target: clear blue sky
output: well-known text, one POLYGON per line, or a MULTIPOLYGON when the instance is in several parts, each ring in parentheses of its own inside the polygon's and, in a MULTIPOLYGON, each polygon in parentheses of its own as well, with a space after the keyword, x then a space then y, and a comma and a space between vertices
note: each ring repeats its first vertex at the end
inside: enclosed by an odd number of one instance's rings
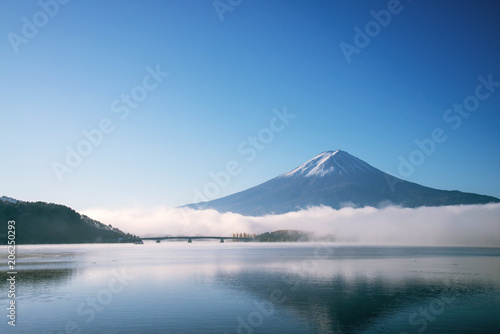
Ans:
POLYGON ((324 150, 342 149, 391 174, 399 177, 400 156, 407 159, 418 148, 414 141, 428 139, 435 128, 443 129, 440 141, 429 155, 413 154, 413 161, 420 163, 404 179, 441 189, 455 189, 500 197, 500 4, 496 1, 392 1, 248 1, 220 1, 217 10, 211 1, 73 1, 55 6, 55 0, 43 0, 48 15, 37 1, 4 1, 0 1, 0 114, 0 194, 25 200, 61 203, 82 211, 94 207, 117 209, 137 205, 174 207, 192 202, 195 188, 201 191, 212 180, 210 174, 225 170, 229 161, 237 164, 227 186, 219 187, 218 197, 246 189, 296 167, 324 150), (368 23, 369 42, 358 36, 358 51, 346 58, 340 45, 355 46, 356 26, 364 32, 368 23), (88 153, 73 169, 66 164, 67 148, 88 153), (466 100, 472 110, 467 118, 446 110, 466 100), (489 78, 498 85, 479 88, 480 100, 475 97, 479 76, 489 78), (100 127, 109 133, 95 135, 91 148, 83 132, 100 127), (284 124, 274 113, 285 109, 295 117, 284 124), (256 154, 252 154, 249 136, 257 136, 256 154), (57 177, 53 165, 70 167, 57 177), (373 10, 379 14, 384 27, 369 13, 373 10), (156 80, 148 72, 161 71, 156 80), (124 100, 133 93, 137 100, 124 100))

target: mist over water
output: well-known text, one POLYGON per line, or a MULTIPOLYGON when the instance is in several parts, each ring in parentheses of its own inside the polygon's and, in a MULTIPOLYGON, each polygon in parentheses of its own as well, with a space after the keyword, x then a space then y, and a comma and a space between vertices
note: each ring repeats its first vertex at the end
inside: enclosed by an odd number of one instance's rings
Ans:
POLYGON ((469 205, 434 207, 404 208, 391 206, 379 209, 374 207, 354 208, 348 207, 337 210, 327 207, 314 207, 304 210, 278 215, 270 215, 259 217, 252 217, 231 213, 220 213, 214 210, 196 210, 184 208, 174 208, 159 207, 154 209, 136 208, 114 211, 99 209, 91 209, 82 212, 92 218, 142 237, 170 235, 206 235, 229 236, 236 232, 261 233, 283 229, 293 229, 314 232, 317 237, 330 236, 338 243, 347 243, 381 245, 426 246, 461 246, 500 247, 500 204, 488 204, 486 205, 469 205))
MULTIPOLYGON (((0 333, 104 333, 247 333, 427 333, 497 333, 500 326, 500 248, 341 246, 329 243, 256 243, 207 241, 181 242, 163 242, 145 241, 143 245, 114 244, 20 245, 19 252, 16 310, 20 311, 14 328, 5 321, 0 322, 0 333)), ((0 305, 6 307, 9 302, 6 294, 1 294, 0 305)), ((0 284, 0 289, 7 291, 10 283, 4 279, 0 284)), ((4 273, 8 270, 5 262, 0 268, 4 273)))

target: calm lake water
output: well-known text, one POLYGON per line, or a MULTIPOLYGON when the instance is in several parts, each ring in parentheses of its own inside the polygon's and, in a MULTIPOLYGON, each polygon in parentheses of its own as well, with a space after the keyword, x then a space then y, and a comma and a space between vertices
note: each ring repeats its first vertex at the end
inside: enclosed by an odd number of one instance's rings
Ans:
MULTIPOLYGON (((147 243, 143 244, 17 246, 16 304, 16 328, 8 325, 8 283, 5 278, 0 284, 0 302, 3 312, 0 333, 452 333, 500 333, 500 249, 458 248, 426 248, 341 246, 330 244, 287 243, 281 244, 192 241, 194 243, 180 242, 147 243)), ((8 271, 5 260, 0 268, 4 278, 8 271)))

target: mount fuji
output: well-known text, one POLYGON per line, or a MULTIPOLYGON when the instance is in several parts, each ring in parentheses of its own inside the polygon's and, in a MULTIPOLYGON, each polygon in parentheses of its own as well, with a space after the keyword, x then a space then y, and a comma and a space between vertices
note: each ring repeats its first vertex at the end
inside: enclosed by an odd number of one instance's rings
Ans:
POLYGON ((438 190, 400 179, 383 172, 344 151, 337 150, 324 152, 292 170, 254 187, 228 196, 210 201, 192 204, 185 206, 196 209, 214 209, 220 212, 232 212, 250 216, 259 216, 269 214, 280 214, 315 206, 327 206, 337 209, 348 206, 355 207, 371 206, 376 207, 391 205, 413 208, 424 206, 437 206, 467 204, 483 204, 500 201, 495 197, 457 191, 438 190))

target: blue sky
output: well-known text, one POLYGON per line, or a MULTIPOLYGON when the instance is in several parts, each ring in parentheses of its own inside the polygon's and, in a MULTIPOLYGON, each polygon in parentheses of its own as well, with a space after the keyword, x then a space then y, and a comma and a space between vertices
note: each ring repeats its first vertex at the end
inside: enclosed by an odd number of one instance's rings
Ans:
POLYGON ((77 1, 0 1, 1 102, 0 151, 1 194, 25 200, 61 203, 82 211, 91 208, 121 209, 136 205, 173 207, 193 202, 196 189, 209 198, 224 196, 251 187, 296 167, 324 150, 342 149, 395 176, 436 188, 473 192, 500 197, 500 61, 500 5, 495 1, 233 1, 221 0, 216 8, 212 1, 77 1), (344 43, 356 47, 356 26, 367 36, 358 38, 357 52, 346 58, 340 46, 344 43), (66 160, 69 150, 85 152, 70 167, 66 160), (231 174, 213 189, 213 176, 229 169, 231 174), (454 104, 469 103, 470 112, 447 112, 454 104), (413 171, 401 175, 401 158, 413 163, 413 171), (429 145, 434 129, 441 129, 440 141, 429 145), (425 149, 418 148, 415 139, 428 144, 425 149), (94 134, 92 144, 84 132, 94 134))

